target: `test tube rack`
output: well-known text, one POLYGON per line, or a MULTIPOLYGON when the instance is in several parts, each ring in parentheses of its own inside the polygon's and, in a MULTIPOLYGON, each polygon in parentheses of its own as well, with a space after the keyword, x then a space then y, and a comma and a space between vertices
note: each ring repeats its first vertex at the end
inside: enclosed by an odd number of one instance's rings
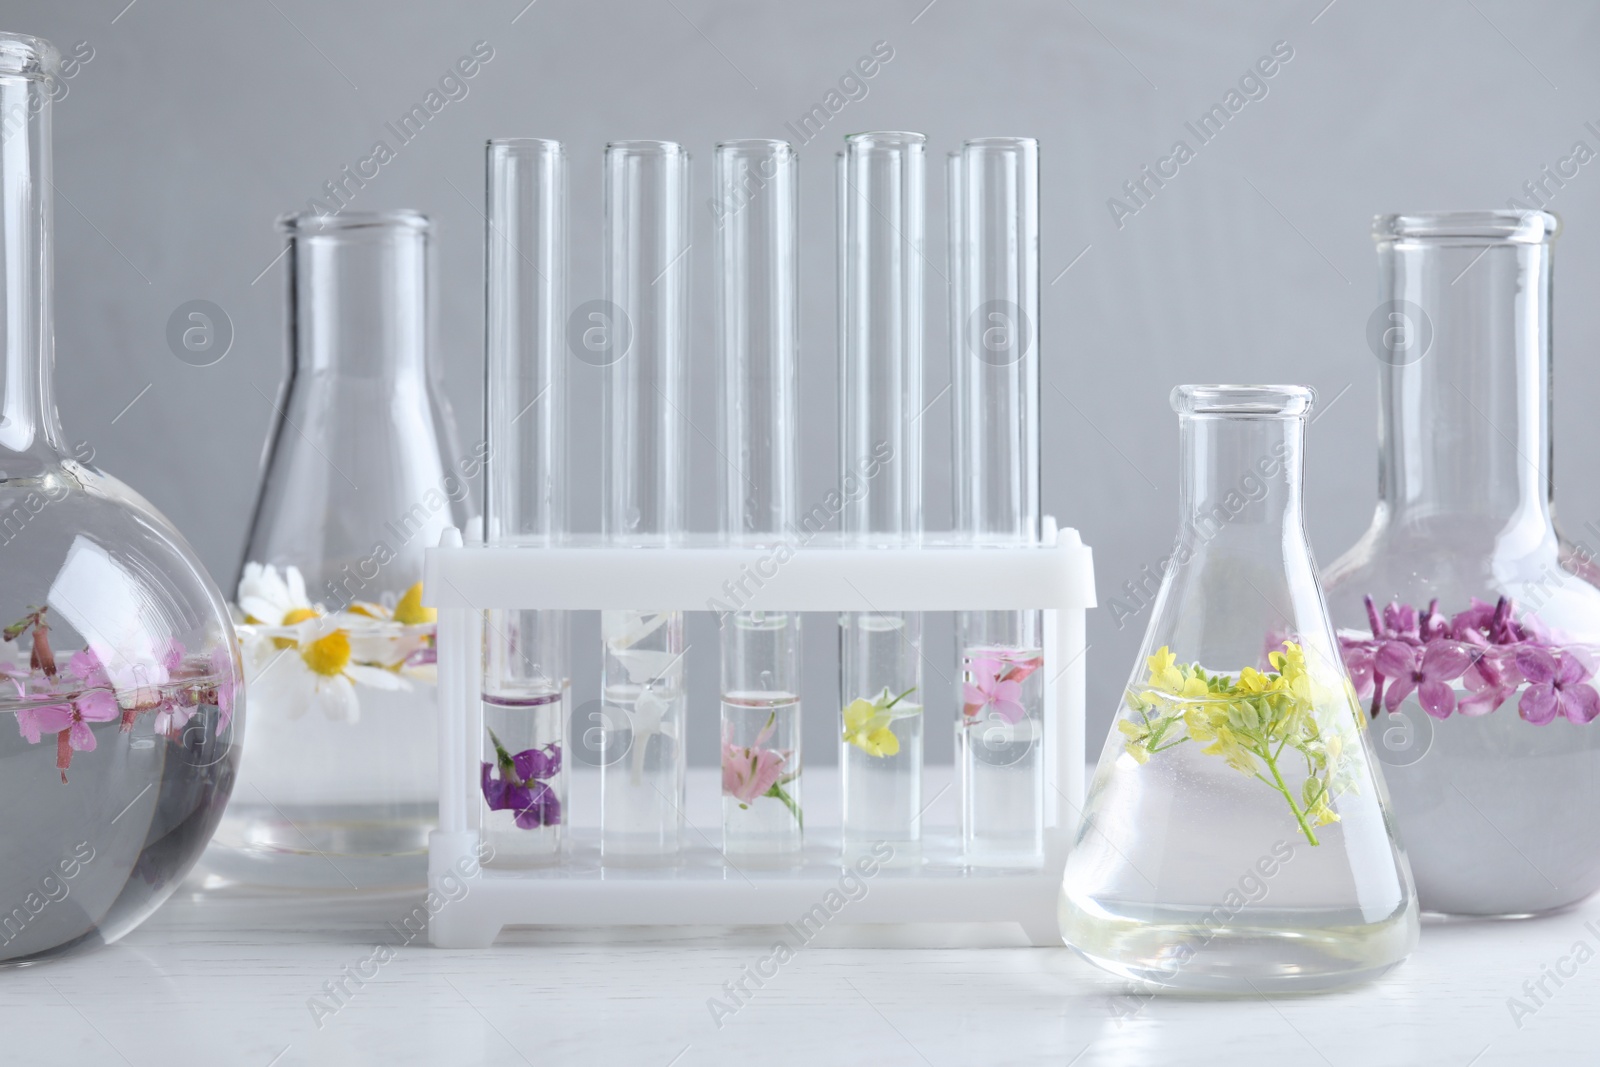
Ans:
POLYGON ((441 905, 430 917, 430 938, 436 947, 487 948, 506 926, 742 925, 969 924, 1015 923, 1032 945, 1058 945, 1057 904, 1064 864, 1079 819, 1085 764, 1085 612, 1096 604, 1091 552, 1073 528, 1059 528, 1046 516, 1040 544, 999 548, 924 543, 916 547, 870 548, 816 534, 778 565, 771 549, 689 543, 681 547, 467 545, 453 528, 427 554, 423 589, 438 612, 439 752, 439 827, 429 838, 429 889, 441 905), (621 867, 601 865, 597 832, 570 827, 561 855, 548 866, 513 870, 479 865, 482 614, 487 609, 607 610, 702 610, 725 599, 724 583, 750 571, 761 581, 739 610, 857 612, 1044 611, 1046 828, 1043 863, 1019 869, 970 866, 963 861, 955 827, 924 827, 920 863, 887 864, 847 879, 836 827, 807 825, 804 855, 797 865, 781 869, 733 868, 712 843, 691 841, 673 866, 621 867), (866 890, 841 896, 841 878, 866 890))

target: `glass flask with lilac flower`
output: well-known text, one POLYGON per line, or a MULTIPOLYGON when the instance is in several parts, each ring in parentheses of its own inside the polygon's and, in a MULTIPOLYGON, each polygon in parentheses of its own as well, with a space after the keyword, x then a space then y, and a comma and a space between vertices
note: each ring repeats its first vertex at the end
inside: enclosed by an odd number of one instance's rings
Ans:
POLYGON ((114 942, 138 925, 173 893, 205 848, 234 786, 245 710, 238 647, 222 596, 181 534, 137 493, 95 466, 92 448, 68 449, 54 399, 53 233, 50 119, 62 73, 57 48, 40 38, 0 32, 0 112, 7 116, 0 150, 0 398, 0 800, 6 813, 0 843, 0 967, 26 965, 114 942))
POLYGON ((1391 830, 1383 785, 1323 601, 1302 519, 1302 451, 1312 392, 1299 386, 1181 386, 1171 394, 1181 427, 1180 523, 1141 649, 1085 801, 1084 815, 1065 870, 1059 913, 1064 940, 1087 959, 1115 974, 1166 988, 1208 993, 1311 992, 1339 988, 1377 976, 1405 958, 1418 942, 1418 912, 1409 869, 1391 830))
POLYGON ((437 820, 436 613, 422 603, 422 556, 447 527, 464 528, 484 445, 463 456, 456 451, 450 412, 436 386, 429 350, 429 220, 413 211, 286 216, 289 377, 272 436, 234 600, 254 708, 239 789, 205 862, 220 880, 275 886, 364 890, 421 883, 425 879, 427 835, 437 820))
POLYGON ((1370 529, 1327 572, 1329 603, 1345 659, 1373 733, 1424 911, 1463 916, 1523 916, 1561 909, 1600 887, 1600 725, 1595 673, 1600 663, 1600 592, 1585 578, 1583 561, 1564 553, 1552 518, 1551 271, 1557 217, 1540 211, 1495 211, 1380 216, 1375 223, 1382 305, 1368 340, 1379 363, 1378 502, 1370 529))

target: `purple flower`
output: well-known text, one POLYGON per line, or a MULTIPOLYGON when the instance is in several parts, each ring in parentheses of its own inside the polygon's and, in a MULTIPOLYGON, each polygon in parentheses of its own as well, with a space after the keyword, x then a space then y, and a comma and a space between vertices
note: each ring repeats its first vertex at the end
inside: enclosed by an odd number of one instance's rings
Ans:
POLYGON ((514 812, 516 826, 527 830, 561 823, 560 803, 555 791, 544 779, 554 778, 561 770, 561 752, 559 744, 551 743, 542 748, 528 749, 513 755, 507 751, 491 729, 489 735, 496 751, 496 763, 483 762, 481 766, 481 788, 489 810, 509 810, 514 812))
POLYGON ((1467 644, 1473 660, 1462 676, 1463 685, 1470 691, 1470 695, 1460 698, 1457 709, 1461 714, 1476 717, 1494 711, 1504 703, 1524 680, 1515 665, 1516 648, 1512 646, 1497 646, 1479 647, 1467 644))
POLYGON ((542 749, 529 749, 516 754, 513 758, 513 765, 517 775, 525 781, 529 779, 548 779, 559 773, 561 762, 560 745, 552 743, 542 749))
POLYGON ((1373 664, 1374 648, 1372 643, 1361 639, 1350 638, 1340 634, 1341 652, 1348 672, 1355 687, 1358 700, 1364 704, 1373 697, 1375 690, 1375 672, 1373 664))
POLYGON ((1364 599, 1372 638, 1340 634, 1341 651, 1360 700, 1369 701, 1373 718, 1382 706, 1392 711, 1414 692, 1429 713, 1444 719, 1455 710, 1467 716, 1481 716, 1498 708, 1528 680, 1518 665, 1518 655, 1527 648, 1567 656, 1578 650, 1557 648, 1550 632, 1531 612, 1518 619, 1514 600, 1501 596, 1495 604, 1473 597, 1467 609, 1448 618, 1439 611, 1437 598, 1421 611, 1395 601, 1379 612, 1370 595, 1364 599), (1453 681, 1468 692, 1458 698, 1453 681))
POLYGON ((1600 693, 1587 683, 1593 672, 1576 656, 1568 652, 1556 654, 1541 648, 1529 646, 1518 650, 1515 664, 1529 683, 1519 702, 1519 713, 1525 720, 1535 724, 1547 724, 1560 714, 1575 723, 1590 723, 1600 714, 1600 693))
POLYGON ((1419 648, 1398 640, 1382 642, 1373 657, 1373 666, 1391 681, 1383 704, 1392 714, 1415 689, 1423 709, 1436 718, 1445 719, 1456 710, 1456 696, 1450 682, 1462 675, 1472 663, 1471 653, 1462 643, 1440 639, 1419 648))
POLYGON ((1479 646, 1515 644, 1530 641, 1545 645, 1550 643, 1550 632, 1531 614, 1525 614, 1520 623, 1516 618, 1515 602, 1503 596, 1493 605, 1474 597, 1469 608, 1453 617, 1450 623, 1451 634, 1455 639, 1479 646))
POLYGON ((1424 643, 1450 637, 1450 620, 1438 611, 1438 599, 1431 600, 1426 610, 1418 617, 1418 635, 1424 643))

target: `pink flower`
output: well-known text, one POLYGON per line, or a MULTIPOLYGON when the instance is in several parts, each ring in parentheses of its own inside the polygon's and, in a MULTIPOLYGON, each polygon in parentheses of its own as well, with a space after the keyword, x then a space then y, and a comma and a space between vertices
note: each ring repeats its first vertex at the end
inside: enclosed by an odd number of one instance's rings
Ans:
POLYGON ((92 649, 86 648, 72 654, 68 662, 67 670, 78 679, 84 688, 97 688, 112 689, 112 684, 110 678, 98 656, 92 649))
POLYGON ((218 679, 215 690, 217 708, 219 713, 216 730, 219 737, 229 726, 233 714, 238 686, 238 681, 234 673, 233 658, 226 644, 218 644, 212 648, 210 660, 211 674, 218 679))
POLYGON ((732 796, 745 806, 772 791, 779 783, 790 755, 764 746, 775 726, 775 719, 770 719, 751 747, 739 746, 732 743, 731 727, 725 726, 722 753, 722 790, 724 795, 732 796))
MULTIPOLYGON (((57 704, 46 706, 19 709, 16 713, 16 719, 22 736, 33 744, 39 743, 44 733, 56 733, 70 728, 73 724, 73 710, 71 704, 57 704)), ((93 738, 91 733, 88 747, 93 748, 93 738)))
POLYGON ((1358 700, 1364 704, 1374 696, 1376 682, 1373 663, 1374 649, 1373 643, 1360 639, 1349 638, 1341 635, 1339 639, 1343 658, 1348 672, 1355 687, 1358 700))
POLYGON ((120 710, 114 697, 106 690, 88 690, 68 703, 60 703, 18 710, 16 716, 21 734, 31 743, 38 743, 44 733, 57 733, 57 766, 64 783, 74 751, 93 751, 96 747, 96 738, 87 723, 112 721, 118 717, 120 710))
POLYGON ((1530 683, 1519 701, 1519 715, 1533 724, 1547 724, 1560 714, 1575 723, 1589 723, 1600 715, 1600 693, 1588 683, 1593 671, 1575 656, 1568 653, 1555 654, 1536 647, 1524 647, 1516 653, 1517 666, 1530 683))
POLYGON ((1462 683, 1472 694, 1459 699, 1458 710, 1461 714, 1474 717, 1484 715, 1500 707, 1524 680, 1515 665, 1516 649, 1506 646, 1476 647, 1468 643, 1469 650, 1475 659, 1462 676, 1462 683))
POLYGON ((1384 707, 1393 714, 1414 689, 1424 710, 1436 718, 1445 719, 1456 710, 1456 697, 1450 681, 1460 676, 1472 664, 1472 655, 1463 643, 1440 639, 1419 648, 1398 640, 1382 642, 1372 659, 1374 667, 1391 681, 1384 699, 1384 707))
POLYGON ((992 707, 996 715, 1008 724, 1016 724, 1026 716, 1027 710, 1021 700, 1022 682, 1042 665, 1042 658, 1037 656, 1024 659, 1002 654, 977 656, 968 661, 967 670, 971 679, 963 684, 964 715, 976 718, 986 707, 992 707))

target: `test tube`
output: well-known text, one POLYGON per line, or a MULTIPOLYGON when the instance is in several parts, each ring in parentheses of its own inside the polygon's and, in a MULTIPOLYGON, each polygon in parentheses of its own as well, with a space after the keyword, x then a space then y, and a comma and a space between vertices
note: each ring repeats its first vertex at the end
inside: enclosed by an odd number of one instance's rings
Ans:
MULTIPOLYGON (((565 151, 560 141, 498 138, 487 143, 486 256, 485 537, 491 544, 557 544, 565 533, 564 358, 560 346, 565 314, 565 151)), ((566 612, 493 609, 485 613, 480 781, 484 799, 482 828, 490 866, 525 866, 558 858, 568 815, 568 710, 570 690, 566 612)))
MULTIPOLYGON (((924 136, 915 133, 875 132, 848 136, 839 182, 841 299, 840 392, 842 530, 856 544, 894 549, 917 541, 921 527, 921 447, 916 421, 922 410, 923 330, 924 136)), ((919 854, 924 724, 920 614, 858 610, 840 615, 842 836, 846 856, 888 846, 897 861, 914 862, 919 854)))
MULTIPOLYGON (((716 261, 724 465, 721 498, 721 527, 727 543, 770 550, 764 570, 781 565, 779 546, 787 542, 798 512, 798 272, 797 157, 790 143, 771 140, 739 140, 718 144, 715 160, 716 261)), ((799 858, 803 836, 799 612, 739 611, 748 583, 735 583, 728 608, 721 616, 721 747, 724 851, 742 862, 791 861, 799 858)))
MULTIPOLYGON (((675 543, 685 530, 686 505, 689 156, 678 143, 638 140, 613 142, 606 147, 604 172, 604 280, 611 339, 602 408, 602 535, 613 545, 635 548, 663 547, 675 543)), ((600 752, 602 862, 622 864, 672 863, 681 851, 685 778, 684 624, 682 611, 603 610, 602 717, 600 752)))
MULTIPOLYGON (((1036 544, 1039 534, 1038 190, 1037 142, 1031 138, 999 137, 968 140, 951 170, 952 372, 955 424, 952 480, 957 534, 977 545, 1036 544)), ((1039 611, 961 612, 957 621, 961 658, 957 751, 961 788, 961 828, 965 860, 973 865, 1028 865, 1043 859, 1044 777, 1042 618, 1039 611)))

